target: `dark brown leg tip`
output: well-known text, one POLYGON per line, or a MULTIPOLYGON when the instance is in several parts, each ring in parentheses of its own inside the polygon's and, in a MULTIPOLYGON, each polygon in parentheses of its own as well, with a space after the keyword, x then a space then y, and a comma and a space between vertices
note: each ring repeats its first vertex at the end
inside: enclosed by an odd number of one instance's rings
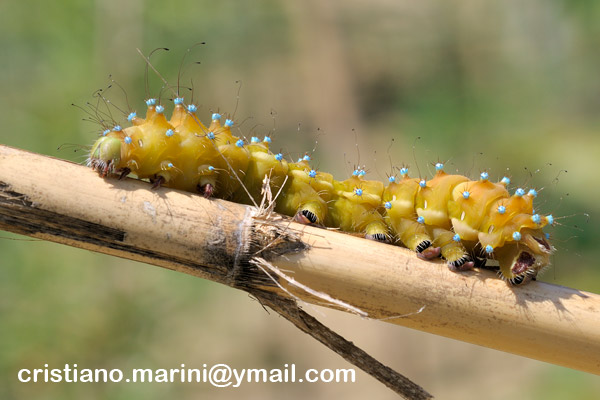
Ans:
POLYGON ((118 171, 120 174, 118 180, 121 180, 128 176, 131 172, 132 171, 128 168, 124 168, 120 171, 118 171))
POLYGON ((158 176, 153 182, 152 189, 157 189, 161 187, 164 182, 165 184, 165 178, 162 176, 158 176))

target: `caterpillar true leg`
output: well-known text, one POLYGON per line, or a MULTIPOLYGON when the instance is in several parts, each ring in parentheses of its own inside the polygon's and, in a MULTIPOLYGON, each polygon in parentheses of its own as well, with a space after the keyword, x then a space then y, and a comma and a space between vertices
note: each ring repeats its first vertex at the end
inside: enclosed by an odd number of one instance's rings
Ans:
POLYGON ((159 189, 166 181, 166 180, 161 174, 154 179, 151 179, 152 187, 152 189, 159 189))
POLYGON ((118 179, 121 180, 128 176, 131 172, 131 169, 127 167, 126 167, 119 170, 115 172, 120 175, 118 179))

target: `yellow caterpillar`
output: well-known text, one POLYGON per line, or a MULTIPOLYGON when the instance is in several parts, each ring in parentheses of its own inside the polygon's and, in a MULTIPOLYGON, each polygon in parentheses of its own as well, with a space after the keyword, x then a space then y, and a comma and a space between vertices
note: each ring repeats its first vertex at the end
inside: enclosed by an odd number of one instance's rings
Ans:
POLYGON ((472 269, 478 260, 495 259, 499 262, 500 276, 512 284, 522 284, 534 278, 541 269, 548 265, 553 249, 541 228, 554 222, 552 215, 541 216, 533 211, 533 199, 538 195, 534 189, 527 192, 519 188, 511 196, 506 188, 510 181, 505 177, 499 183, 490 182, 487 171, 482 173, 479 180, 473 182, 464 176, 446 174, 441 163, 436 164, 436 175, 429 181, 409 177, 407 168, 399 168, 399 176, 391 176, 387 188, 382 182, 366 180, 364 170, 358 169, 345 181, 336 181, 331 174, 311 169, 308 154, 296 162, 287 162, 281 154, 269 152, 270 136, 262 140, 253 136, 249 142, 232 135, 233 121, 228 119, 222 124, 220 114, 213 114, 209 127, 202 124, 196 115, 196 105, 185 105, 183 98, 177 97, 171 119, 166 119, 164 106, 155 99, 148 99, 145 119, 129 113, 130 128, 117 126, 106 130, 93 146, 87 164, 104 176, 111 174, 127 175, 132 173, 141 179, 149 179, 156 186, 165 186, 243 203, 260 202, 262 180, 268 175, 273 194, 282 191, 277 199, 276 211, 293 217, 298 222, 338 228, 343 231, 361 234, 370 239, 393 243, 399 242, 426 259, 442 256, 453 270, 472 269))

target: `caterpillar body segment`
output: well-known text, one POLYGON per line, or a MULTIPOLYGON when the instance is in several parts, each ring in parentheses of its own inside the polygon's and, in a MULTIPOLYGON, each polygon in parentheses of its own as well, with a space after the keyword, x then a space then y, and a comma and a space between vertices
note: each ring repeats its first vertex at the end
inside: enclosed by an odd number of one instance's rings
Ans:
POLYGON ((383 199, 385 211, 385 219, 389 226, 394 236, 403 244, 410 249, 418 253, 422 258, 429 259, 439 256, 439 251, 437 247, 432 247, 432 235, 424 221, 424 217, 417 215, 416 208, 417 195, 424 182, 417 179, 413 179, 409 178, 406 171, 402 171, 402 179, 398 181, 393 178, 383 193, 383 199))
POLYGON ((239 177, 243 183, 243 187, 235 192, 232 200, 239 203, 251 204, 261 198, 262 183, 265 176, 269 176, 269 184, 273 193, 277 193, 286 180, 289 169, 287 161, 284 160, 278 161, 275 155, 269 152, 268 143, 260 142, 257 138, 253 138, 253 142, 246 146, 249 156, 247 170, 239 177))
POLYGON ((308 224, 311 223, 321 225, 325 224, 325 220, 328 213, 328 201, 330 201, 333 194, 333 175, 326 173, 311 170, 307 160, 300 160, 297 162, 288 164, 289 172, 286 184, 276 202, 276 211, 286 215, 291 215, 299 222, 308 224))
POLYGON ((329 215, 326 221, 326 225, 336 227, 345 232, 351 232, 360 233, 369 238, 381 241, 388 241, 389 234, 389 230, 381 212, 381 203, 384 186, 380 181, 371 181, 363 179, 361 175, 356 174, 343 181, 334 181, 334 194, 332 199, 329 203, 329 215))
POLYGON ((508 177, 495 184, 484 171, 479 180, 473 181, 464 176, 444 173, 442 164, 436 164, 436 174, 429 180, 410 178, 406 168, 400 169, 400 178, 390 177, 388 185, 365 179, 365 170, 358 169, 346 180, 336 181, 331 174, 312 169, 307 154, 296 162, 287 162, 281 153, 275 154, 269 150, 270 138, 244 140, 232 134, 233 121, 214 113, 208 128, 197 118, 195 105, 184 106, 182 98, 176 98, 174 111, 169 121, 164 114, 164 107, 152 99, 147 100, 148 108, 144 119, 131 112, 128 118, 132 125, 126 128, 118 126, 105 130, 92 147, 87 164, 102 175, 134 173, 138 178, 150 180, 156 186, 165 186, 248 204, 260 203, 263 180, 268 177, 272 194, 277 194, 275 210, 302 223, 332 227, 382 242, 399 242, 425 259, 443 256, 452 270, 472 269, 478 259, 496 259, 500 267, 499 276, 513 284, 522 284, 535 277, 541 269, 548 265, 553 249, 541 228, 553 222, 552 215, 542 216, 533 212, 533 200, 538 192, 519 189, 511 196, 507 189, 508 177))

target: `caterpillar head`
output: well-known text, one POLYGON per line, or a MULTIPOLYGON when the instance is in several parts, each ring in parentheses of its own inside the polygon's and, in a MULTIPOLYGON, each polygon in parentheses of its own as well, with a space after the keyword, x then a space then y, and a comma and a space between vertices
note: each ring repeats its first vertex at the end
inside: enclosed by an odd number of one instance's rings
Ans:
POLYGON ((500 277, 514 285, 521 285, 526 283, 535 278, 542 269, 549 265, 550 261, 550 257, 554 249, 547 241, 541 229, 533 230, 528 229, 521 232, 521 236, 519 241, 506 242, 504 246, 494 249, 494 257, 498 260, 500 269, 499 273, 500 277))
POLYGON ((103 177, 110 173, 114 173, 121 160, 121 142, 118 138, 110 136, 103 136, 96 141, 93 146, 88 159, 87 165, 100 173, 103 177))

